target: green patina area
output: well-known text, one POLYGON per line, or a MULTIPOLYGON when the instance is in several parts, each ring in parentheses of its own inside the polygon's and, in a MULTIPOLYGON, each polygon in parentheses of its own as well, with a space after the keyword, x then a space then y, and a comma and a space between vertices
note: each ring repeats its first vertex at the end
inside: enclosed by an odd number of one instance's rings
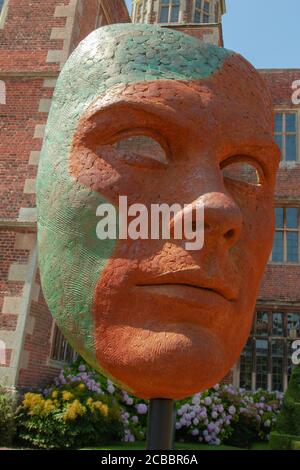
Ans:
POLYGON ((115 241, 99 241, 96 237, 96 207, 105 201, 101 195, 75 182, 68 173, 68 159, 72 144, 73 136, 81 116, 96 98, 114 85, 157 80, 185 80, 209 78, 213 73, 221 68, 225 59, 234 53, 202 42, 197 39, 176 31, 152 25, 138 25, 124 24, 100 28, 88 36, 70 56, 58 80, 46 129, 46 135, 42 151, 37 183, 39 259, 43 290, 48 305, 58 324, 71 343, 90 364, 96 366, 93 335, 92 309, 94 290, 101 273, 114 249, 115 241))

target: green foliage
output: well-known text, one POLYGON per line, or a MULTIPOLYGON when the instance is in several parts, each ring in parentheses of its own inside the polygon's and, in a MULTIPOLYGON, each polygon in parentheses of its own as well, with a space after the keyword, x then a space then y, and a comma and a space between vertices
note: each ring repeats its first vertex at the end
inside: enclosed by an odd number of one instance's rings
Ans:
POLYGON ((119 405, 111 398, 99 393, 88 390, 85 384, 79 381, 67 384, 59 389, 52 388, 46 396, 39 393, 26 393, 16 415, 19 441, 24 444, 39 448, 53 449, 68 448, 77 448, 83 446, 103 445, 112 441, 121 439, 122 431, 119 405))
POLYGON ((292 450, 300 450, 300 440, 293 440, 292 443, 292 450))
POLYGON ((270 446, 272 450, 292 450, 294 446, 293 444, 299 439, 299 437, 292 435, 281 433, 275 431, 270 434, 270 446))
POLYGON ((282 410, 278 417, 275 432, 271 433, 270 440, 270 444, 273 449, 291 449, 297 445, 296 442, 300 441, 300 365, 293 367, 292 373, 287 392, 285 393, 282 410))
POLYGON ((237 447, 246 448, 250 448, 253 443, 260 440, 259 431, 259 424, 255 420, 250 418, 247 416, 240 415, 238 419, 232 422, 231 433, 227 439, 224 439, 224 441, 232 446, 237 447))
POLYGON ((13 440, 16 430, 14 416, 16 404, 15 399, 11 393, 4 390, 0 388, 0 446, 10 446, 13 440))
MULTIPOLYGON (((23 446, 50 449, 61 449, 104 446, 121 441, 129 443, 145 441, 146 436, 148 403, 131 396, 79 359, 76 363, 62 370, 51 386, 41 392, 25 393, 16 415, 18 442, 23 446)), ((228 444, 240 447, 249 447, 255 442, 268 440, 269 434, 273 429, 281 404, 282 394, 263 391, 251 392, 242 389, 236 390, 230 385, 221 384, 187 399, 176 402, 176 440, 182 443, 200 443, 217 445, 228 444)), ((293 438, 294 445, 297 439, 293 438)))

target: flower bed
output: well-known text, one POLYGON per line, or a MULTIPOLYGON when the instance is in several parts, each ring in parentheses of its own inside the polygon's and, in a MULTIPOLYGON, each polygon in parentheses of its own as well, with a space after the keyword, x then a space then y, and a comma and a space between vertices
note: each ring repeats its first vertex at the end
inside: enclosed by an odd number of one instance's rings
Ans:
MULTIPOLYGON (((21 441, 36 447, 53 448, 64 448, 99 445, 120 440, 130 442, 145 440, 146 434, 148 403, 133 397, 118 388, 109 380, 92 370, 84 363, 77 361, 76 363, 62 371, 52 386, 37 393, 26 393, 17 414, 18 433, 21 441)), ((182 442, 202 442, 216 445, 227 444, 243 447, 250 447, 253 442, 266 441, 274 425, 282 403, 282 394, 263 391, 247 392, 241 389, 237 391, 230 385, 218 385, 207 391, 199 393, 188 399, 176 402, 176 440, 182 442)))

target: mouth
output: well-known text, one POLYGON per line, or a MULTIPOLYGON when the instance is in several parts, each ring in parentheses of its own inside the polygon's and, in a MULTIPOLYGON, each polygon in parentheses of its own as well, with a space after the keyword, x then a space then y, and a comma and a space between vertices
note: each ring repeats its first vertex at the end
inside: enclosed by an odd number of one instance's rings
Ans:
POLYGON ((234 299, 229 299, 224 295, 220 292, 218 290, 204 287, 197 286, 191 285, 193 284, 177 283, 164 283, 160 284, 137 284, 137 287, 151 288, 156 289, 154 288, 162 289, 166 288, 166 290, 174 289, 178 288, 182 291, 186 289, 187 291, 190 289, 195 292, 198 291, 202 291, 216 294, 222 297, 227 300, 232 300, 234 299))
POLYGON ((231 302, 235 301, 237 298, 237 293, 231 286, 226 284, 215 278, 212 282, 204 279, 199 280, 199 275, 196 270, 181 270, 183 271, 167 273, 159 276, 149 282, 143 282, 136 284, 137 287, 146 289, 158 294, 159 293, 168 295, 170 297, 178 297, 182 298, 186 297, 188 301, 194 298, 200 300, 204 297, 208 297, 213 301, 217 296, 222 299, 231 302))

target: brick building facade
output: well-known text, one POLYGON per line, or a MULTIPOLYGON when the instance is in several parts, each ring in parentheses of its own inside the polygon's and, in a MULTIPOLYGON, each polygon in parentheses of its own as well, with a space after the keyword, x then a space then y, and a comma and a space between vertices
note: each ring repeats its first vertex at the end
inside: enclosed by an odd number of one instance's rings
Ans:
MULTIPOLYGON (((27 0, 0 0, 0 122, 1 189, 0 240, 0 346, 5 343, 5 364, 0 365, 0 382, 12 386, 34 386, 43 384, 53 377, 64 363, 71 359, 73 353, 53 323, 40 290, 37 266, 36 235, 35 178, 45 125, 57 76, 67 57, 81 39, 97 26, 130 20, 123 0, 38 0, 34 2, 27 0)), ((272 94, 276 116, 275 138, 283 151, 276 191, 276 233, 273 251, 267 267, 258 299, 253 330, 239 361, 228 378, 238 385, 253 388, 285 389, 290 371, 291 341, 300 337, 300 250, 299 246, 300 218, 300 99, 292 102, 293 84, 300 79, 300 69, 288 70, 260 70, 272 94)), ((222 16, 225 12, 225 0, 133 0, 133 21, 159 23, 196 36, 209 43, 223 45, 222 16)))
POLYGON ((0 347, 0 383, 10 386, 35 386, 43 384, 56 375, 64 362, 70 359, 73 353, 56 329, 44 300, 40 287, 37 266, 35 183, 40 151, 52 95, 59 72, 67 58, 79 41, 97 27, 107 24, 131 21, 124 0, 24 0, 0 0, 0 154, 1 158, 0 175, 1 206, 0 211, 0 347))

